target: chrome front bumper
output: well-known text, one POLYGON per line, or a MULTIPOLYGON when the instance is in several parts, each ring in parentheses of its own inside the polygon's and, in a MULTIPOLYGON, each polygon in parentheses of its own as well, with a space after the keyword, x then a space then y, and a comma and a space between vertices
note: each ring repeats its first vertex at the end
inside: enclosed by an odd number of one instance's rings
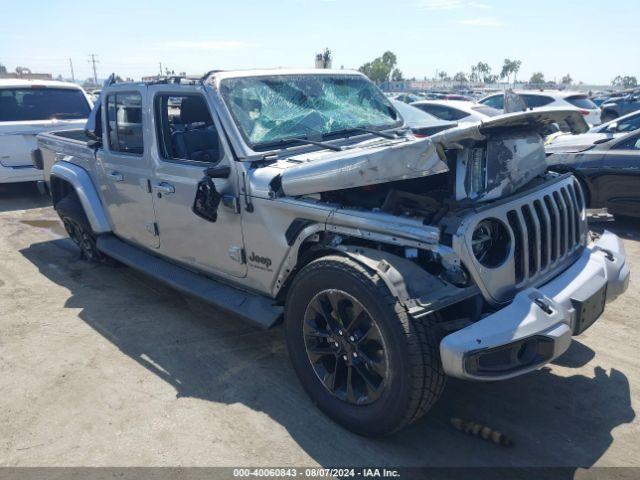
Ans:
POLYGON ((627 289, 630 273, 622 240, 611 232, 605 231, 599 240, 585 249, 581 256, 569 268, 549 282, 538 288, 528 288, 518 293, 509 305, 473 324, 443 338, 440 344, 440 352, 444 370, 448 375, 468 380, 497 380, 511 378, 533 370, 554 359, 566 351, 571 343, 571 337, 577 329, 578 315, 575 307, 581 299, 598 291, 607 296, 601 300, 608 302, 613 300, 627 289), (492 370, 479 372, 474 366, 483 355, 499 366, 492 370))

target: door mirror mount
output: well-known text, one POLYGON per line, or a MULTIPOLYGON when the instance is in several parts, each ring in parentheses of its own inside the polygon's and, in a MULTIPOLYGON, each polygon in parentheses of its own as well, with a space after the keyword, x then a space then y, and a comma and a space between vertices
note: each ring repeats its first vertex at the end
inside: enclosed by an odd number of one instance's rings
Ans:
POLYGON ((229 165, 225 166, 216 166, 207 168, 204 173, 207 177, 212 178, 225 179, 229 177, 231 173, 231 169, 229 165))
POLYGON ((614 133, 618 131, 618 122, 614 122, 609 125, 608 125, 606 129, 608 133, 609 132, 614 133))

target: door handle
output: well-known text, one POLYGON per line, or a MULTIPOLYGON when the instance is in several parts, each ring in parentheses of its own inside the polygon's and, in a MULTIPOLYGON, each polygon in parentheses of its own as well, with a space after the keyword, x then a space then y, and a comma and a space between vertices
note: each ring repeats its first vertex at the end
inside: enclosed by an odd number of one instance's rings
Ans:
POLYGON ((171 194, 175 192, 175 187, 172 185, 166 182, 160 182, 160 183, 153 186, 153 189, 158 193, 167 194, 171 194))
POLYGON ((107 174, 107 176, 111 179, 117 182, 120 182, 124 180, 124 179, 123 175, 116 171, 113 171, 107 174))

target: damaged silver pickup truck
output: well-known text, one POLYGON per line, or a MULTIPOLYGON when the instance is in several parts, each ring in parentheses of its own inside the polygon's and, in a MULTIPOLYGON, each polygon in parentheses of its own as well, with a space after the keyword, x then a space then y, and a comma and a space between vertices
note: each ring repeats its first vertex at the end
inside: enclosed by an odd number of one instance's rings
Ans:
POLYGON ((594 242, 587 229, 584 198, 574 177, 546 172, 542 135, 551 124, 564 124, 578 133, 588 128, 579 112, 555 110, 508 114, 474 125, 448 129, 417 139, 379 90, 360 73, 340 71, 269 70, 259 71, 212 72, 196 83, 173 78, 152 83, 120 83, 109 79, 84 131, 42 133, 33 161, 45 170, 54 204, 71 238, 79 245, 83 258, 96 261, 110 257, 265 328, 284 317, 287 344, 295 371, 315 404, 335 421, 360 434, 379 435, 396 431, 428 412, 442 392, 446 375, 471 380, 501 380, 526 373, 556 358, 568 348, 572 337, 590 326, 602 313, 605 305, 627 289, 629 273, 621 240, 607 231, 594 242))

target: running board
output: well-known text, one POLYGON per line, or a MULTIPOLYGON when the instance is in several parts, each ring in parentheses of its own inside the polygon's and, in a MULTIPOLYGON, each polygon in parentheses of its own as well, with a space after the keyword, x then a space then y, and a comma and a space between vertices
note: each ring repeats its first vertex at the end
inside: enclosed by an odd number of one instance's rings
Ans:
POLYGON ((244 318, 262 328, 269 328, 275 324, 283 312, 283 307, 273 305, 273 300, 259 295, 243 291, 206 277, 174 264, 126 243, 111 234, 106 234, 98 237, 97 242, 97 248, 106 255, 115 259, 126 265, 152 277, 157 280, 183 293, 191 295, 244 318))

